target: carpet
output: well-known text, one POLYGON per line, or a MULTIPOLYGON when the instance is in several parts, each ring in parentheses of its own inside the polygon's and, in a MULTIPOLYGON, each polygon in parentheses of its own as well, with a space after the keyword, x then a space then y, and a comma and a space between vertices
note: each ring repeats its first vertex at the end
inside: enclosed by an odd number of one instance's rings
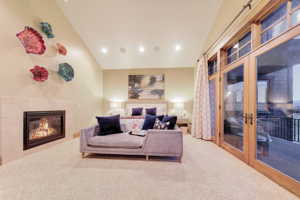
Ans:
POLYGON ((245 200, 265 200, 269 199, 276 200, 293 200, 298 198, 219 147, 212 143, 196 140, 185 134, 184 139, 184 152, 182 163, 178 163, 175 159, 150 158, 147 162, 143 156, 126 156, 92 155, 82 160, 79 150, 79 140, 76 139, 59 144, 50 148, 28 156, 0 167, 0 200, 7 200, 130 200, 245 200))

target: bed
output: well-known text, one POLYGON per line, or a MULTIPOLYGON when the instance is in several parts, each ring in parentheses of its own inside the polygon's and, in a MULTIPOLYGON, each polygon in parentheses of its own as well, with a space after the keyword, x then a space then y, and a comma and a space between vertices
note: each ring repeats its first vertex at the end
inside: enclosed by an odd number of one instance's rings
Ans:
POLYGON ((125 117, 123 118, 143 118, 143 117, 145 114, 145 109, 148 108, 157 108, 157 115, 166 115, 168 112, 168 103, 165 101, 128 101, 126 102, 125 103, 125 117), (131 116, 132 110, 132 108, 138 108, 140 107, 144 108, 143 111, 143 116, 131 116))

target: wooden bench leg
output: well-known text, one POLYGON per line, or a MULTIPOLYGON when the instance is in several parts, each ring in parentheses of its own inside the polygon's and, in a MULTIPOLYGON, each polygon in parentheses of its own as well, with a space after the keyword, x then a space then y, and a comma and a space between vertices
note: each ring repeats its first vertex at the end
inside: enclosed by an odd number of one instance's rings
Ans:
POLYGON ((149 156, 147 154, 146 156, 146 160, 148 161, 149 160, 149 156))
POLYGON ((85 153, 84 152, 80 153, 82 154, 82 158, 86 157, 85 156, 85 153))

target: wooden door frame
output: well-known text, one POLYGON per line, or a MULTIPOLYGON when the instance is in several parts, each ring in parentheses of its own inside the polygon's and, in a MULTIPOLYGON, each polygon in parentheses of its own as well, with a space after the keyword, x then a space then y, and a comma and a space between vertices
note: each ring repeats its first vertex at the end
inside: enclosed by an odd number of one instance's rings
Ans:
MULTIPOLYGON (((253 125, 249 127, 249 154, 249 164, 257 170, 265 175, 271 179, 289 190, 299 196, 300 196, 300 182, 284 174, 278 170, 273 168, 270 166, 256 159, 256 121, 254 121, 253 125)), ((253 114, 255 120, 257 116, 256 110, 257 108, 256 101, 257 95, 256 91, 256 87, 257 77, 256 61, 256 57, 266 52, 267 52, 283 43, 288 41, 293 38, 300 35, 300 26, 296 26, 284 34, 270 41, 265 45, 253 52, 250 56, 250 61, 249 76, 250 80, 249 91, 250 102, 249 107, 249 112, 253 114)))
POLYGON ((219 113, 220 117, 219 124, 219 131, 220 135, 219 136, 220 146, 241 160, 247 163, 248 163, 249 159, 249 135, 248 124, 245 123, 245 120, 243 120, 243 127, 244 131, 243 136, 243 151, 241 151, 236 148, 225 142, 224 141, 224 102, 223 98, 224 94, 224 74, 240 66, 241 65, 243 65, 244 69, 244 79, 243 96, 244 94, 243 101, 243 114, 248 113, 248 106, 249 104, 248 99, 248 94, 247 90, 249 83, 248 84, 249 62, 249 57, 247 56, 241 59, 240 59, 232 64, 228 65, 222 70, 221 71, 220 76, 221 80, 219 85, 220 91, 220 97, 219 99, 221 107, 220 106, 219 113))

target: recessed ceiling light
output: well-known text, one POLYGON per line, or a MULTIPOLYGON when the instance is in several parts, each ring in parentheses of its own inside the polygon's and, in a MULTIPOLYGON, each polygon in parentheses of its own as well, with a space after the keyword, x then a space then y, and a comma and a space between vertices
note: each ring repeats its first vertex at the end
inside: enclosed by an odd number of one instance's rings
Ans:
POLYGON ((160 51, 160 47, 159 46, 155 46, 154 49, 155 53, 156 52, 160 51))
POLYGON ((69 0, 64 0, 65 3, 68 3, 69 0))
POLYGON ((108 50, 107 48, 102 48, 101 51, 103 54, 107 54, 108 50))
POLYGON ((139 52, 141 52, 141 53, 145 52, 145 48, 142 46, 139 47, 139 52))
POLYGON ((120 52, 122 53, 126 53, 126 48, 120 48, 120 52))
POLYGON ((177 44, 175 47, 175 50, 178 51, 182 50, 182 49, 181 45, 177 44))

